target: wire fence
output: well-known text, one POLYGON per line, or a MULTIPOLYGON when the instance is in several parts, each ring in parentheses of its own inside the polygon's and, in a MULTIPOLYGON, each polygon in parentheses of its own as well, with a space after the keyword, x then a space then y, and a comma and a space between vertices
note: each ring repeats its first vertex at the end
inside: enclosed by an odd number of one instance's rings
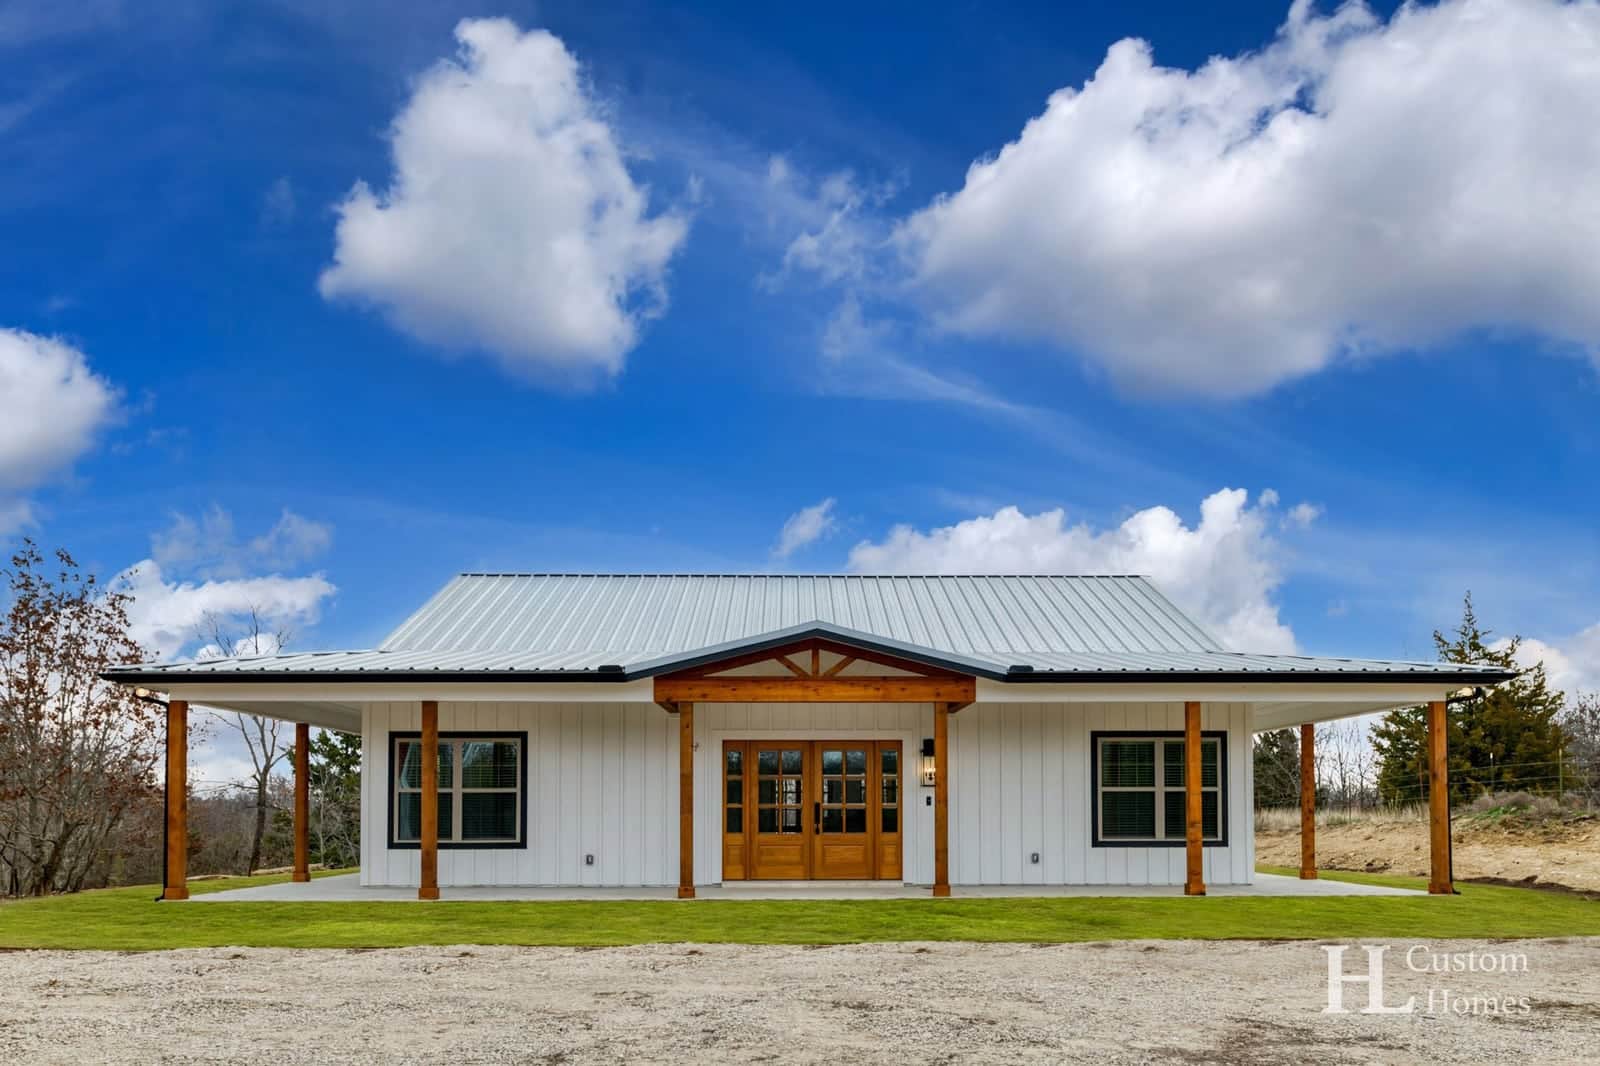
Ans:
MULTIPOLYGON (((1463 766, 1458 763, 1450 767, 1449 790, 1452 806, 1467 803, 1486 795, 1519 792, 1548 797, 1559 804, 1570 802, 1578 806, 1600 805, 1600 758, 1564 754, 1555 759, 1463 766)), ((1357 759, 1317 767, 1316 795, 1319 808, 1345 808, 1351 810, 1422 805, 1430 799, 1431 785, 1425 767, 1412 780, 1381 776, 1376 758, 1357 759)), ((1297 803, 1300 785, 1298 769, 1264 762, 1257 767, 1255 786, 1258 807, 1276 807, 1297 803)))

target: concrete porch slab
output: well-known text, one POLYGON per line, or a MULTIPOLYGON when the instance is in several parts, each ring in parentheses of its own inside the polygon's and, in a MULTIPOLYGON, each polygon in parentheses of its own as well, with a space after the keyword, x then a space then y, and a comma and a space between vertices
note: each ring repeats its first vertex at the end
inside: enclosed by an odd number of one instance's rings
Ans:
MULTIPOLYGON (((312 879, 306 883, 282 883, 193 895, 188 903, 210 903, 265 901, 283 902, 417 901, 414 887, 360 886, 358 873, 312 879)), ((880 899, 929 898, 927 886, 874 882, 752 882, 698 887, 698 898, 731 900, 880 899)), ((583 888, 535 886, 464 886, 441 888, 443 900, 504 901, 574 901, 675 900, 674 887, 614 888, 603 887, 583 888)), ((1258 874, 1252 885, 1214 885, 1208 889, 1210 896, 1301 897, 1336 896, 1407 896, 1425 894, 1414 890, 1319 879, 1307 881, 1279 875, 1258 874)), ((1182 896, 1179 886, 1069 886, 1007 885, 999 886, 953 886, 954 898, 1003 898, 1140 897, 1182 896)))

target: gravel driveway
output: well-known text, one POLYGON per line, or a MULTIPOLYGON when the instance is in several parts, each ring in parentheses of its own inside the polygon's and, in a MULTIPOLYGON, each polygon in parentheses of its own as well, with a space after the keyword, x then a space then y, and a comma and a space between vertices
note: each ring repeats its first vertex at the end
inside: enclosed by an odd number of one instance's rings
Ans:
MULTIPOLYGON (((0 1062, 500 1063, 505 1062, 1245 1062, 1591 1062, 1600 1041, 1600 939, 1432 943, 1419 959, 1449 952, 1526 956, 1526 972, 1421 974, 1406 967, 1407 942, 1396 942, 1387 957, 1385 999, 1392 1004, 1417 995, 1417 1014, 1326 1016, 1328 955, 1316 944, 1165 941, 1062 945, 897 944, 807 948, 667 945, 594 950, 471 947, 357 951, 213 949, 151 953, 19 952, 0 954, 0 1062), (1443 988, 1456 1006, 1490 997, 1513 1002, 1512 1014, 1427 1013, 1427 991, 1443 988)), ((1365 955, 1357 947, 1346 954, 1345 973, 1365 972, 1365 955)), ((1366 989, 1351 985, 1345 996, 1351 1009, 1366 1004, 1366 989)))

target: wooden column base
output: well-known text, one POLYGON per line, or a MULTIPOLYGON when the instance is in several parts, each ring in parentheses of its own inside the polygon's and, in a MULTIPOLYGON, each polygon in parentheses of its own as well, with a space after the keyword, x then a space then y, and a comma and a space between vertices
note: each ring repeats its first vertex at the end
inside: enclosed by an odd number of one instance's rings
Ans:
POLYGON ((692 899, 696 898, 696 891, 694 886, 684 886, 680 885, 677 890, 677 898, 682 899, 692 899))
POLYGON ((419 887, 418 896, 418 900, 438 900, 440 897, 439 887, 435 886, 430 887, 419 887))
POLYGON ((935 898, 947 898, 951 896, 951 887, 947 884, 937 884, 932 887, 932 896, 935 898))

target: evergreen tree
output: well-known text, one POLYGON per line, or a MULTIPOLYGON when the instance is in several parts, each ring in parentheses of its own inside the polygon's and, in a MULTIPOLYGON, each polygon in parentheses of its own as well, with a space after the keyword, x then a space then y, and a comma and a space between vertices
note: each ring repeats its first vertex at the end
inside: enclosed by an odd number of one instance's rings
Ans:
MULTIPOLYGON (((1549 688, 1542 662, 1509 682, 1483 689, 1447 707, 1448 765, 1452 800, 1457 802, 1488 791, 1553 791, 1556 783, 1556 762, 1565 737, 1557 718, 1565 701, 1561 692, 1549 688)), ((1373 730, 1373 745, 1379 756, 1378 791, 1388 803, 1417 802, 1426 797, 1427 767, 1426 708, 1414 707, 1389 712, 1373 730)), ((1469 592, 1464 601, 1463 616, 1452 637, 1435 630, 1434 640, 1440 661, 1515 669, 1521 637, 1513 637, 1503 648, 1493 648, 1491 631, 1482 628, 1475 616, 1469 592)))
POLYGON ((1263 808, 1296 806, 1299 802, 1300 774, 1298 735, 1296 729, 1287 728, 1256 734, 1253 746, 1253 761, 1256 807, 1263 808))
POLYGON ((313 733, 309 752, 314 861, 329 867, 350 867, 358 865, 360 860, 360 842, 361 738, 357 735, 330 730, 318 730, 313 733))

